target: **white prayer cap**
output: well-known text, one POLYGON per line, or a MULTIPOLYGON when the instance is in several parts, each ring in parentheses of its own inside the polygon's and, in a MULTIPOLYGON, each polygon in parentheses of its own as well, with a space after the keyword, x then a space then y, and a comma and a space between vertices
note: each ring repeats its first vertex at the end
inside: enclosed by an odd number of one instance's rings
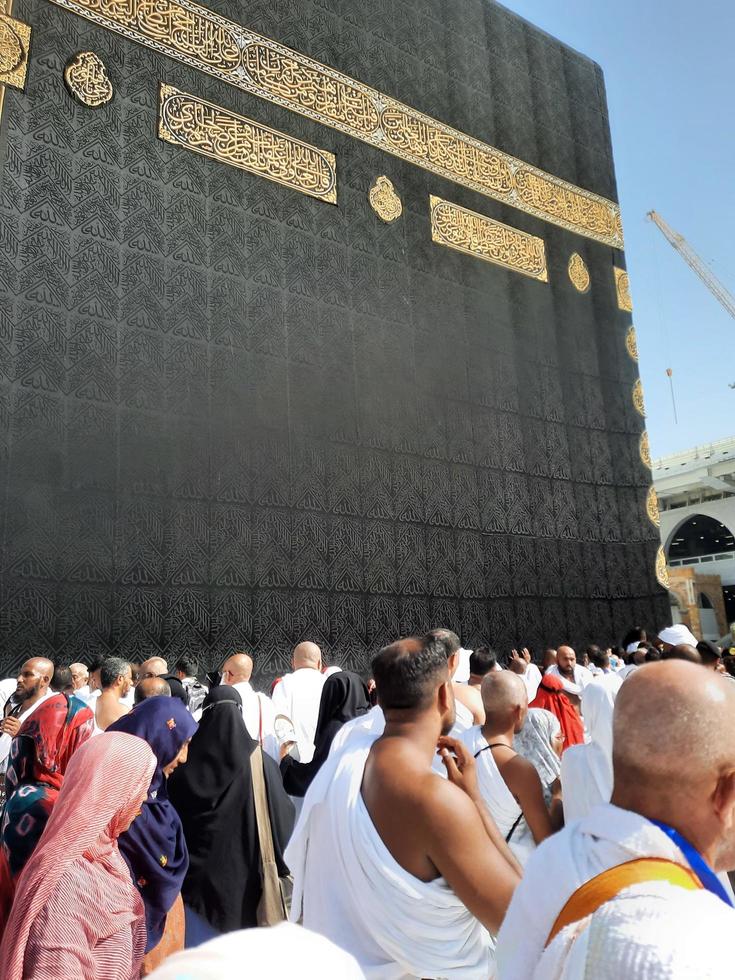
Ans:
POLYGON ((271 928, 254 928, 228 933, 194 948, 182 951, 167 958, 164 963, 149 975, 152 980, 210 980, 215 977, 219 980, 241 980, 246 968, 248 977, 266 977, 270 980, 292 980, 297 977, 301 980, 365 980, 363 972, 353 958, 324 937, 291 923, 283 923, 271 928))
POLYGON ((698 641, 688 628, 683 624, 675 624, 664 629, 658 635, 660 640, 664 643, 674 646, 685 644, 696 647, 698 641))
POLYGON ((628 644, 626 648, 626 652, 627 654, 635 652, 639 647, 640 640, 635 642, 628 644))

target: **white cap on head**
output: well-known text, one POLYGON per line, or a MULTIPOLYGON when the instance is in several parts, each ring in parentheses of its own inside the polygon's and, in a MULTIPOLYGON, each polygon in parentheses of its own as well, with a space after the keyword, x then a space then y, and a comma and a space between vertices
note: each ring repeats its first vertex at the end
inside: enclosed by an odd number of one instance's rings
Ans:
POLYGON ((661 631, 658 635, 660 640, 664 643, 674 646, 685 644, 696 647, 698 640, 684 624, 675 624, 661 631))
POLYGON ((626 652, 627 654, 635 652, 639 647, 640 640, 635 642, 628 644, 626 648, 626 652))
POLYGON ((364 974, 351 956, 323 937, 291 923, 283 923, 270 928, 248 929, 226 934, 201 945, 170 956, 150 976, 156 980, 210 980, 215 977, 225 980, 239 980, 243 975, 243 965, 247 964, 248 975, 255 977, 267 977, 271 980, 289 980, 296 976, 308 980, 364 980, 364 974))

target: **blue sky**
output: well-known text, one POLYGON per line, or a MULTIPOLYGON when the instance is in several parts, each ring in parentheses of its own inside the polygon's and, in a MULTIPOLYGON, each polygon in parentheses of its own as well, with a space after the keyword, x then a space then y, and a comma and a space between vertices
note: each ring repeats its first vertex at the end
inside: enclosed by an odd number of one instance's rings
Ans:
POLYGON ((504 5, 598 62, 605 72, 618 186, 623 219, 651 447, 654 457, 735 434, 735 391, 727 386, 735 381, 735 322, 645 216, 653 208, 686 238, 727 288, 735 294, 735 112, 733 108, 733 40, 735 36, 735 6, 728 0, 617 0, 613 5, 594 0, 506 0, 504 5), (667 367, 672 367, 679 424, 674 423, 667 367))

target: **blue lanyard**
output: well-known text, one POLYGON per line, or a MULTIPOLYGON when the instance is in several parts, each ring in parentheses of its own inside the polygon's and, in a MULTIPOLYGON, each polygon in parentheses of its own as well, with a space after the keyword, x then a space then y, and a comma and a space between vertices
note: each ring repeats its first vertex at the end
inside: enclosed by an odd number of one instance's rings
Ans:
POLYGON ((690 867, 697 876, 705 889, 709 891, 729 906, 734 907, 732 902, 721 882, 717 876, 694 846, 672 827, 662 822, 652 819, 651 822, 664 832, 681 851, 684 855, 690 867))

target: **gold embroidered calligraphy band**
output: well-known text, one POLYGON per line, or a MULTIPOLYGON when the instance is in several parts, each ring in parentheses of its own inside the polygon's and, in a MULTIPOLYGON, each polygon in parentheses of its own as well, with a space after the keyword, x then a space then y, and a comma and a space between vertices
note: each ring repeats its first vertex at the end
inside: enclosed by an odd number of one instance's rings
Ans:
POLYGON ((520 231, 492 219, 431 195, 430 200, 432 237, 434 242, 523 274, 544 282, 548 281, 545 247, 542 239, 520 231))
POLYGON ((619 207, 613 202, 568 183, 423 114, 355 80, 187 0, 51 0, 55 4, 242 89, 371 144, 438 175, 569 230, 617 248, 624 247, 619 207))
MULTIPOLYGON (((10 4, 5 7, 0 1, 0 86, 7 86, 23 90, 25 86, 28 64, 28 58, 31 34, 31 27, 9 15, 10 4)), ((0 108, 2 103, 0 95, 0 108)))
POLYGON ((331 203, 336 203, 337 198, 335 157, 329 153, 228 111, 197 97, 162 84, 160 88, 158 134, 162 140, 181 146, 210 158, 250 172, 331 203))

